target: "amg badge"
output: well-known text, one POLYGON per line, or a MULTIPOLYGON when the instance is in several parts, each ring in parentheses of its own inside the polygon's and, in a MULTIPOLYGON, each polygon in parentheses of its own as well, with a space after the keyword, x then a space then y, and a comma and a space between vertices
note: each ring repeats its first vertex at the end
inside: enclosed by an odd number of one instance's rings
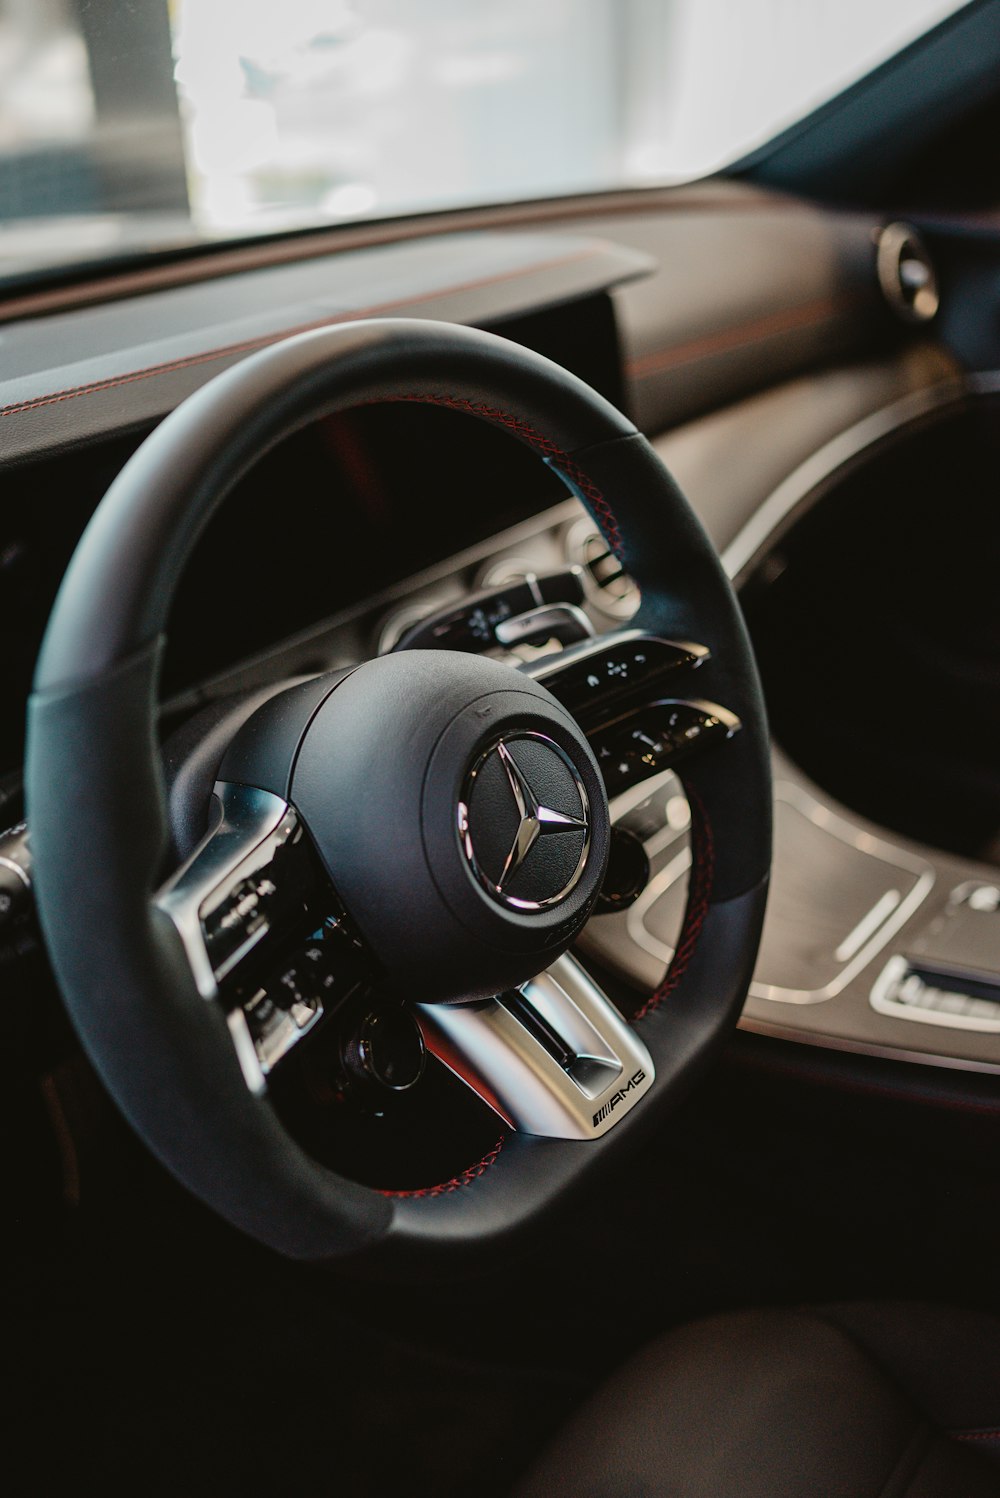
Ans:
POLYGON ((631 1078, 628 1083, 611 1096, 593 1116, 593 1126, 597 1127, 614 1109, 619 1103, 625 1099, 628 1093, 645 1079, 646 1073, 640 1068, 631 1078))

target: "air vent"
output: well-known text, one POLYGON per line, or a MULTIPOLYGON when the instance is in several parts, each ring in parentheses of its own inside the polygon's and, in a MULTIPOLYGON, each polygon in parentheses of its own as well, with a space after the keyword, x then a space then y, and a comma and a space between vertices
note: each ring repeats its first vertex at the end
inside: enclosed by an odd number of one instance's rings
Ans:
POLYGON ((911 323, 926 323, 936 315, 940 299, 936 272, 928 251, 917 231, 906 223, 894 222, 884 228, 878 238, 877 257, 877 270, 880 286, 893 312, 904 321, 911 323))

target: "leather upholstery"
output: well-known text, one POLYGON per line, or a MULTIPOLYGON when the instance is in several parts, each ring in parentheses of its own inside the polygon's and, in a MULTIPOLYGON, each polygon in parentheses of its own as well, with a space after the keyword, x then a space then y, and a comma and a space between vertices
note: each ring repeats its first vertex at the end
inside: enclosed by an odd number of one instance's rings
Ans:
POLYGON ((985 1423, 987 1408, 1000 1418, 1000 1323, 988 1318, 921 1307, 900 1306, 754 1311, 714 1318, 668 1333, 634 1357, 580 1410, 518 1488, 517 1497, 640 1498, 986 1498, 1000 1494, 1000 1470, 987 1459, 994 1429, 985 1423))

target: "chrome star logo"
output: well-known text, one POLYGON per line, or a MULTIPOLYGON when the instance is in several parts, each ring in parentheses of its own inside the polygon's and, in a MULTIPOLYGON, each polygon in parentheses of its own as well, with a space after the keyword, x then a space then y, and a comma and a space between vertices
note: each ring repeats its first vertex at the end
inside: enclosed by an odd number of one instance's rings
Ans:
POLYGON ((505 741, 501 741, 497 746, 497 751, 506 772, 520 819, 515 836, 497 884, 498 891, 503 894, 505 886, 518 872, 539 837, 546 833, 561 832, 572 829, 587 831, 587 821, 566 815, 540 803, 527 779, 512 756, 505 741))
MULTIPOLYGON (((493 896, 517 911, 543 910, 565 898, 576 885, 585 866, 590 843, 589 803, 583 783, 567 753, 543 733, 527 733, 495 743, 477 762, 469 774, 458 818, 460 840, 475 876, 493 896), (492 844, 492 875, 485 870, 474 843, 474 834, 469 822, 476 779, 495 756, 499 761, 513 800, 518 825, 498 871, 504 847, 492 844), (578 859, 574 859, 559 889, 533 891, 530 899, 522 881, 518 894, 511 888, 540 839, 564 833, 582 834, 578 859), (511 751, 513 744, 526 741, 541 747, 551 756, 554 773, 565 778, 567 797, 578 799, 581 815, 572 815, 545 804, 536 792, 528 776, 511 751)), ((498 789, 493 770, 493 795, 498 789)))

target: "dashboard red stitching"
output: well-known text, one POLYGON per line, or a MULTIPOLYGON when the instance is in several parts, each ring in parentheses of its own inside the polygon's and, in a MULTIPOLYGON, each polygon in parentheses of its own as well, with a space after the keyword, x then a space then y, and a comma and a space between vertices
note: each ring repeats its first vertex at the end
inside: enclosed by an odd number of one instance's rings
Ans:
POLYGON ((82 396, 97 394, 162 374, 168 374, 233 355, 252 351, 279 342, 281 339, 350 319, 341 317, 297 325, 279 334, 247 340, 124 374, 69 388, 57 394, 32 399, 0 408, 0 417, 23 414, 82 396))
POLYGON ((663 981, 632 1018, 634 1024, 654 1012, 678 986, 691 962, 708 912, 714 871, 714 839, 709 818, 700 796, 691 786, 685 786, 692 814, 691 838, 692 852, 692 874, 682 932, 672 960, 663 981))
POLYGON ((951 1433, 954 1438, 961 1441, 1000 1441, 1000 1430, 989 1430, 987 1431, 952 1431, 951 1433))
POLYGON ((861 301, 864 294, 855 291, 846 291, 823 297, 799 306, 778 309, 748 322, 680 343, 675 343, 626 360, 626 372, 635 379, 649 379, 673 367, 734 350, 748 348, 760 342, 803 327, 817 327, 839 316, 861 301))
POLYGON ((506 1135, 502 1134, 494 1146, 476 1163, 449 1180, 434 1186, 409 1190, 379 1190, 382 1196, 395 1199, 418 1198, 432 1198, 451 1193, 468 1185, 483 1175, 498 1157, 506 1141, 506 1135))
POLYGON ((393 400, 427 404, 453 409, 484 419, 509 431, 532 447, 570 481, 590 506, 613 553, 621 560, 623 552, 622 534, 613 510, 600 490, 581 467, 558 445, 522 418, 498 408, 462 397, 434 394, 413 393, 381 398, 388 402, 393 400))
POLYGON ((299 324, 272 334, 261 335, 202 352, 72 387, 55 393, 0 407, 0 417, 22 414, 81 396, 101 393, 138 381, 269 346, 301 333, 378 316, 429 301, 435 301, 531 273, 594 257, 595 251, 582 250, 572 254, 554 257, 525 268, 484 277, 352 311, 341 311, 332 316, 299 324))

